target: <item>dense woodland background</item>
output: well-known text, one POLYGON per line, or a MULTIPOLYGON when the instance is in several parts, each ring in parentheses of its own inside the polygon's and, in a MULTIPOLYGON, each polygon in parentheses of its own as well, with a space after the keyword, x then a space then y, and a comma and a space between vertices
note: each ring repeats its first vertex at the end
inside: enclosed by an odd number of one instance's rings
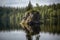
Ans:
POLYGON ((46 31, 51 32, 56 33, 54 32, 59 33, 60 33, 60 3, 56 4, 49 5, 39 6, 40 5, 36 3, 36 6, 34 8, 33 6, 30 1, 28 5, 29 6, 19 8, 17 7, 18 8, 6 7, 0 7, 0 30, 4 30, 17 29, 21 29, 21 27, 19 23, 20 23, 23 18, 24 14, 25 16, 25 12, 26 12, 33 9, 36 10, 38 10, 40 13, 41 17, 40 21, 44 23, 39 27, 41 27, 41 31, 43 31, 48 32, 46 31))

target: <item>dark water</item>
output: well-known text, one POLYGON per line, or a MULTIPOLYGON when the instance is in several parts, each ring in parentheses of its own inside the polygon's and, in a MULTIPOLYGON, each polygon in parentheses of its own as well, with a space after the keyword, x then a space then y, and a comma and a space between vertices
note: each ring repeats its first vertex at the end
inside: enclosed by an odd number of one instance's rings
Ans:
MULTIPOLYGON (((28 40, 28 37, 26 36, 26 32, 22 30, 13 30, 9 31, 0 31, 0 40, 28 40)), ((45 34, 44 32, 40 32, 39 35, 34 35, 30 37, 31 39, 29 40, 60 40, 60 35, 47 32, 45 34)))

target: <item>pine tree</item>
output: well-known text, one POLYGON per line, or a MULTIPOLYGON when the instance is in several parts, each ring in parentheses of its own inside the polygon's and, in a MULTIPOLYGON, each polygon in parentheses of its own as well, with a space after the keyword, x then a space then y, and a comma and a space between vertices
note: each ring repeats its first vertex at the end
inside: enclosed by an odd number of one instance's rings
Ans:
POLYGON ((27 7, 26 6, 26 11, 28 11, 32 9, 33 7, 31 3, 31 1, 29 1, 29 3, 27 7))

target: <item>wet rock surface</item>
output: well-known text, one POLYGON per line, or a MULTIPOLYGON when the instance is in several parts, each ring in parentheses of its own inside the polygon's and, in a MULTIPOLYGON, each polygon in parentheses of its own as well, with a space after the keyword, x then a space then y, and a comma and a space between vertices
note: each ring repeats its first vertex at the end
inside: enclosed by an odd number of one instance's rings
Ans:
POLYGON ((33 11, 35 10, 25 13, 24 17, 20 24, 21 25, 23 29, 25 29, 27 33, 34 35, 34 34, 38 34, 40 31, 40 13, 37 11, 33 11))

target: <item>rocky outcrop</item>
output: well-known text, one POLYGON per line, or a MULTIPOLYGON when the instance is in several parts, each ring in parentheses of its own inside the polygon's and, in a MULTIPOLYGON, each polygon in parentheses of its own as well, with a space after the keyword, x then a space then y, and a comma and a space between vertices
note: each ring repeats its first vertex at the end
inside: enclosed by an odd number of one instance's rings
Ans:
POLYGON ((21 26, 29 32, 32 33, 39 33, 40 29, 40 13, 37 11, 36 11, 32 10, 34 11, 30 11, 26 13, 25 14, 25 15, 23 19, 20 24, 21 24, 21 26))

